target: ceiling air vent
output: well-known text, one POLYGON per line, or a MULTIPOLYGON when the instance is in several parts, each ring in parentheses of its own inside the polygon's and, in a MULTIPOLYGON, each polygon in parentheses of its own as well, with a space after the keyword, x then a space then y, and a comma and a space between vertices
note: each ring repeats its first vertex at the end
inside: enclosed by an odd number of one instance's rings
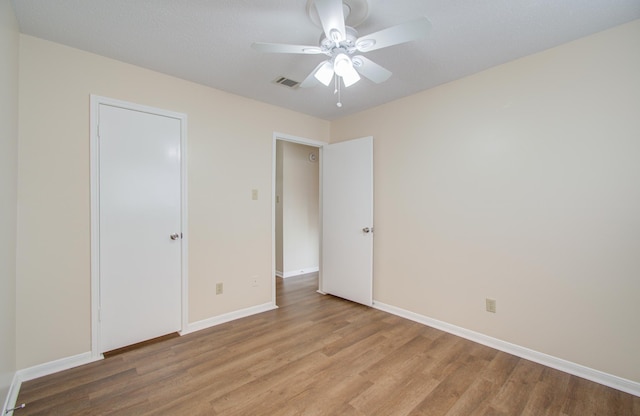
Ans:
POLYGON ((289 79, 285 77, 278 77, 272 82, 286 86, 290 88, 296 88, 299 86, 300 82, 289 79))

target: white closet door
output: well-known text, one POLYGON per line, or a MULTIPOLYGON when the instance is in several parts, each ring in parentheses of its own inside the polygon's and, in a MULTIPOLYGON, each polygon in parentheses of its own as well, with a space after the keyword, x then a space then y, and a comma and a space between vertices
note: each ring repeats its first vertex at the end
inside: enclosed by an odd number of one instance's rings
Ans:
POLYGON ((181 330, 181 120, 170 117, 108 105, 99 104, 99 220, 100 352, 108 351, 181 330))

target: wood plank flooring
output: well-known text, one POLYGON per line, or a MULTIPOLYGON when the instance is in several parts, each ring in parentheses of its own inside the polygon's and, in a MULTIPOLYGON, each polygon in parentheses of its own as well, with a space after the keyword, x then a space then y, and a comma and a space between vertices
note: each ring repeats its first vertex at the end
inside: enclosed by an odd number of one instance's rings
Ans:
POLYGON ((577 415, 640 415, 640 398, 537 364, 407 320, 337 298, 316 293, 317 279, 314 275, 278 280, 278 309, 177 338, 173 338, 122 353, 98 362, 23 383, 17 403, 26 403, 26 408, 15 411, 15 415, 283 415, 385 415, 577 415))

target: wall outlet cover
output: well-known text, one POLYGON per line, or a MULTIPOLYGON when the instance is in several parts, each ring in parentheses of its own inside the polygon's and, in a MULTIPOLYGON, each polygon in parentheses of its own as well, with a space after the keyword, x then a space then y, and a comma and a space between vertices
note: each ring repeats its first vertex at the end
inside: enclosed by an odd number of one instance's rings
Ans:
POLYGON ((492 313, 496 313, 496 301, 497 300, 493 299, 486 298, 486 311, 492 313))

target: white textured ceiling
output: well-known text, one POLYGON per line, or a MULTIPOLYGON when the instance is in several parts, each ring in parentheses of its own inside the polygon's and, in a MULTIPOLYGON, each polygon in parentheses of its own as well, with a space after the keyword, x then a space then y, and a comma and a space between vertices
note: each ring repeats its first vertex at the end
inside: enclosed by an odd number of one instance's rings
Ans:
POLYGON ((322 30, 307 17, 305 0, 12 0, 21 32, 140 66, 229 92, 329 120, 370 108, 599 31, 640 18, 640 0, 369 0, 369 17, 356 28, 363 35, 422 16, 428 17, 434 27, 428 37, 418 41, 370 52, 365 55, 393 72, 392 78, 381 84, 375 84, 365 79, 343 91, 343 107, 338 109, 332 87, 319 86, 311 89, 291 89, 271 82, 281 75, 301 82, 325 56, 321 55, 262 54, 249 47, 254 41, 265 42, 317 45, 322 30))

